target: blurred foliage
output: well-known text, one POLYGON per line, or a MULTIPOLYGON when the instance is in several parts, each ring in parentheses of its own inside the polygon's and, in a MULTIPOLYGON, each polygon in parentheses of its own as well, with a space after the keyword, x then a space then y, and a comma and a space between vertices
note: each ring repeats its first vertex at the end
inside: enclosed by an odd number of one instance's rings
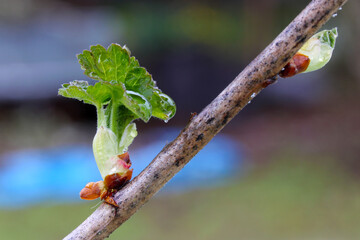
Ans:
POLYGON ((178 47, 184 47, 193 45, 209 51, 209 55, 236 60, 243 60, 244 56, 252 56, 254 49, 260 48, 278 34, 291 18, 295 16, 300 5, 298 1, 283 2, 277 1, 257 1, 255 4, 248 1, 229 1, 225 2, 215 1, 206 2, 202 1, 189 1, 181 3, 156 1, 151 3, 142 2, 138 2, 125 3, 119 6, 120 15, 125 23, 126 29, 126 33, 124 37, 126 41, 145 52, 151 52, 167 50, 178 47))

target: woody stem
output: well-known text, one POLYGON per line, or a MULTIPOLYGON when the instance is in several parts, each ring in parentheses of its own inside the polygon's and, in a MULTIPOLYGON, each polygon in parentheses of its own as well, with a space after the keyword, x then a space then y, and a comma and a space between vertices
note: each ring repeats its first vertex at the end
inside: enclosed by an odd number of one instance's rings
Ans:
POLYGON ((173 177, 180 170, 249 102, 253 93, 259 92, 268 85, 268 79, 277 75, 290 59, 311 36, 344 4, 347 0, 313 0, 253 61, 240 73, 230 85, 225 89, 198 115, 193 118, 176 139, 164 147, 146 169, 114 196, 120 208, 115 208, 107 204, 103 204, 79 226, 64 239, 104 239, 129 218, 173 177))

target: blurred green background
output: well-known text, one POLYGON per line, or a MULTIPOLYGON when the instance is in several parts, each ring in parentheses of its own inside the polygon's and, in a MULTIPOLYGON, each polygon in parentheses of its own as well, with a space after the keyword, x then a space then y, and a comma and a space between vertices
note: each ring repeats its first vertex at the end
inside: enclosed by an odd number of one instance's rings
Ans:
MULTIPOLYGON (((0 0, 0 112, 0 155, 27 149, 42 149, 70 144, 82 144, 90 146, 95 131, 96 119, 95 109, 91 106, 57 96, 57 90, 61 84, 76 79, 86 79, 77 63, 75 55, 93 44, 107 45, 114 42, 127 46, 152 75, 161 89, 175 100, 178 110, 176 115, 166 126, 183 128, 193 112, 199 112, 228 85, 245 66, 278 35, 309 1, 282 0, 206 1, 184 1, 46 0, 0 0)), ((115 232, 109 239, 340 239, 360 239, 360 113, 359 109, 360 69, 360 32, 359 1, 350 1, 323 28, 338 27, 339 36, 332 60, 325 68, 313 73, 303 74, 290 79, 281 79, 257 96, 222 132, 243 148, 242 170, 225 185, 172 194, 158 195, 115 232)), ((35 205, 7 208, 0 205, 0 239, 61 239, 82 222, 94 209, 96 202, 55 202, 40 201, 35 205)), ((148 125, 138 121, 139 135, 133 145, 143 146, 150 142, 141 135, 166 124, 152 119, 148 125)), ((0 190, 0 197, 11 199, 22 198, 22 193, 10 194, 0 190)), ((6 166, 6 157, 0 157, 0 169, 6 166)))

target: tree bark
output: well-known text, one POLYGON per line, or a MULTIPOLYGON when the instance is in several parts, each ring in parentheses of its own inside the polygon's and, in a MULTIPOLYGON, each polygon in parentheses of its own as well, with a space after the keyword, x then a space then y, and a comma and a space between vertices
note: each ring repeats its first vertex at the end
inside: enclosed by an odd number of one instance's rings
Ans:
POLYGON ((256 94, 275 81, 276 76, 298 50, 347 0, 313 0, 250 64, 198 115, 194 116, 175 140, 166 145, 163 149, 143 171, 115 195, 115 199, 118 204, 119 209, 104 203, 97 209, 80 225, 64 239, 103 239, 107 237, 123 223, 128 219, 157 192, 201 150, 256 94))

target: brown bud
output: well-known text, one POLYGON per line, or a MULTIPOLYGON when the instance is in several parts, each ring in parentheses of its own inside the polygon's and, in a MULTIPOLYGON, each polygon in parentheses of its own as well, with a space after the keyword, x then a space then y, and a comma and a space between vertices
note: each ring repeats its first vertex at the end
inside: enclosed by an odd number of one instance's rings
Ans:
POLYGON ((88 183, 80 192, 80 198, 87 200, 93 200, 99 198, 112 205, 118 208, 118 206, 113 198, 114 194, 119 190, 127 183, 131 180, 133 169, 128 169, 131 167, 131 163, 130 158, 128 152, 119 155, 115 155, 112 159, 115 167, 114 170, 119 172, 106 175, 104 181, 92 182, 88 183))
POLYGON ((133 169, 131 169, 122 174, 116 173, 105 176, 104 183, 107 189, 111 189, 118 190, 122 187, 128 182, 129 182, 132 176, 133 169))
POLYGON ((310 63, 310 59, 308 56, 298 53, 293 56, 293 57, 289 62, 279 74, 282 78, 291 77, 297 74, 305 71, 308 67, 310 63))
POLYGON ((80 198, 86 200, 92 200, 96 199, 100 197, 101 193, 104 189, 104 185, 103 181, 99 181, 97 182, 91 182, 86 185, 80 192, 80 198))
POLYGON ((105 202, 112 205, 116 207, 119 207, 118 204, 117 204, 112 196, 107 196, 104 200, 105 202))

